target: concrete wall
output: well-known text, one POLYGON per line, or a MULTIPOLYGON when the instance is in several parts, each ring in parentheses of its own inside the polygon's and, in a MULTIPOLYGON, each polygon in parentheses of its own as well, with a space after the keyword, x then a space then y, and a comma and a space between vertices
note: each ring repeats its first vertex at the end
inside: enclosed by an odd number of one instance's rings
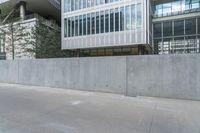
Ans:
POLYGON ((0 82, 14 83, 54 87, 91 91, 108 92, 127 95, 130 96, 150 96, 172 98, 185 99, 200 100, 200 54, 195 54, 193 55, 176 55, 144 56, 101 57, 97 58, 79 58, 57 59, 31 60, 5 61, 0 61, 0 82))

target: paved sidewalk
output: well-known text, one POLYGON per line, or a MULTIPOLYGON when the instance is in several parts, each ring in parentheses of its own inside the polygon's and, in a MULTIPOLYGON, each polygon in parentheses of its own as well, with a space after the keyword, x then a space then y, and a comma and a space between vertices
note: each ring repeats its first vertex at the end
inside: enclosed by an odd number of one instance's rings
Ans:
POLYGON ((6 84, 0 83, 0 133, 200 133, 200 101, 173 100, 173 99, 148 98, 142 97, 126 97, 119 95, 103 93, 77 91, 43 87, 27 86, 11 84, 6 84))

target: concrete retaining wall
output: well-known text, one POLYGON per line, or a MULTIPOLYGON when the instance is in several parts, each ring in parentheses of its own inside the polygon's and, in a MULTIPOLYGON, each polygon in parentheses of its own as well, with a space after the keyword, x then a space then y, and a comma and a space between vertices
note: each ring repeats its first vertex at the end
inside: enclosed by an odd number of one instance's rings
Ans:
POLYGON ((31 60, 4 61, 0 61, 0 82, 14 83, 54 87, 91 91, 108 92, 127 95, 130 96, 151 96, 171 98, 189 99, 196 100, 200 100, 200 54, 195 54, 193 55, 182 55, 140 56, 107 57, 91 58, 79 58, 57 59, 31 60))

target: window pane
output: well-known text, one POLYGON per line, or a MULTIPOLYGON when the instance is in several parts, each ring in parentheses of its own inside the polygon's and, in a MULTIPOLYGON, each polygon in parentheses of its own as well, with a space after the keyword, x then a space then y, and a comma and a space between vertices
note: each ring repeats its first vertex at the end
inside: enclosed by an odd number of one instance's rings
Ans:
POLYGON ((117 7, 115 10, 115 31, 119 31, 119 9, 117 7))
POLYGON ((86 35, 87 26, 86 19, 86 15, 83 15, 83 35, 86 35))
POLYGON ((79 21, 77 16, 76 18, 75 16, 75 36, 78 36, 78 26, 79 28, 78 21, 79 21))
POLYGON ((196 19, 188 19, 186 20, 185 21, 185 32, 187 35, 190 34, 196 34, 196 19))
POLYGON ((87 2, 87 0, 83 0, 83 8, 86 8, 87 2))
POLYGON ((130 30, 131 28, 131 16, 130 12, 131 14, 130 10, 130 6, 126 6, 125 11, 126 9, 126 14, 125 12, 126 16, 125 19, 126 17, 125 21, 126 19, 125 23, 126 21, 125 27, 126 25, 126 30, 130 30))
POLYGON ((91 7, 95 6, 95 0, 91 0, 91 7))
POLYGON ((164 22, 163 25, 163 35, 164 37, 168 36, 172 36, 172 22, 164 22))
POLYGON ((74 11, 75 4, 74 1, 76 0, 71 0, 71 11, 74 11))
POLYGON ((141 8, 141 4, 138 4, 137 7, 137 27, 141 27, 142 23, 142 15, 141 8))
POLYGON ((163 16, 167 16, 171 15, 171 9, 172 11, 171 6, 172 6, 171 3, 167 3, 163 4, 163 16))
POLYGON ((95 13, 92 13, 92 27, 91 25, 92 29, 90 30, 92 30, 92 34, 95 34, 95 13))
POLYGON ((114 10, 112 10, 114 9, 110 10, 110 32, 113 32, 114 30, 114 10))
POLYGON ((135 24, 136 20, 136 14, 135 16, 136 12, 135 8, 136 10, 135 5, 132 5, 131 8, 131 28, 132 30, 136 28, 136 24, 135 26, 136 22, 135 24))
POLYGON ((82 1, 83 3, 83 0, 79 0, 79 9, 80 9, 84 8, 82 7, 83 5, 82 1))
POLYGON ((87 35, 90 35, 91 32, 90 31, 91 22, 90 18, 90 14, 87 14, 87 35))
POLYGON ((100 21, 99 12, 97 12, 96 15, 96 34, 99 34, 99 28, 100 24, 99 26, 100 21))
POLYGON ((198 32, 200 35, 200 18, 198 18, 198 32))
POLYGON ((75 10, 78 10, 79 8, 79 0, 75 0, 75 10))
POLYGON ((71 10, 71 7, 70 0, 65 0, 64 3, 64 12, 67 12, 71 10))
POLYGON ((105 3, 108 3, 109 0, 105 0, 105 3))
POLYGON ((162 34, 161 30, 162 32, 161 27, 161 23, 155 23, 154 26, 154 37, 161 37, 162 36, 161 32, 162 34))
POLYGON ((82 24, 83 26, 82 19, 82 15, 80 15, 79 18, 79 36, 83 35, 82 34, 82 27, 83 29, 82 24))
POLYGON ((106 10, 105 13, 105 32, 109 32, 109 10, 106 10))
POLYGON ((74 35, 74 26, 75 22, 74 21, 74 17, 71 17, 71 26, 72 24, 71 33, 73 37, 74 35))
POLYGON ((71 19, 69 17, 68 22, 68 37, 71 37, 71 19))
POLYGON ((175 21, 174 24, 174 35, 184 35, 184 21, 182 20, 178 21, 175 21))
POLYGON ((120 31, 123 31, 124 29, 124 7, 120 8, 120 31))
POLYGON ((87 8, 91 6, 91 0, 87 0, 87 8))
POLYGON ((104 33, 104 11, 102 11, 101 14, 101 25, 100 23, 101 29, 101 33, 104 33))
POLYGON ((67 18, 65 19, 64 20, 64 37, 67 37, 68 26, 67 22, 68 22, 67 18))
POLYGON ((100 4, 104 4, 105 2, 105 0, 101 0, 100 3, 100 4))

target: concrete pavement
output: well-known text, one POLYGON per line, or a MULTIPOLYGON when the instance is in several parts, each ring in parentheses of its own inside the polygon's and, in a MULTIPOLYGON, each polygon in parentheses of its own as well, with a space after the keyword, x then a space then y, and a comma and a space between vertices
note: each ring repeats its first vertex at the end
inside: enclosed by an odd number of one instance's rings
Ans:
POLYGON ((200 133, 200 101, 193 101, 155 98, 137 97, 127 97, 119 95, 103 93, 77 91, 54 88, 29 86, 0 83, 0 133, 200 133))

